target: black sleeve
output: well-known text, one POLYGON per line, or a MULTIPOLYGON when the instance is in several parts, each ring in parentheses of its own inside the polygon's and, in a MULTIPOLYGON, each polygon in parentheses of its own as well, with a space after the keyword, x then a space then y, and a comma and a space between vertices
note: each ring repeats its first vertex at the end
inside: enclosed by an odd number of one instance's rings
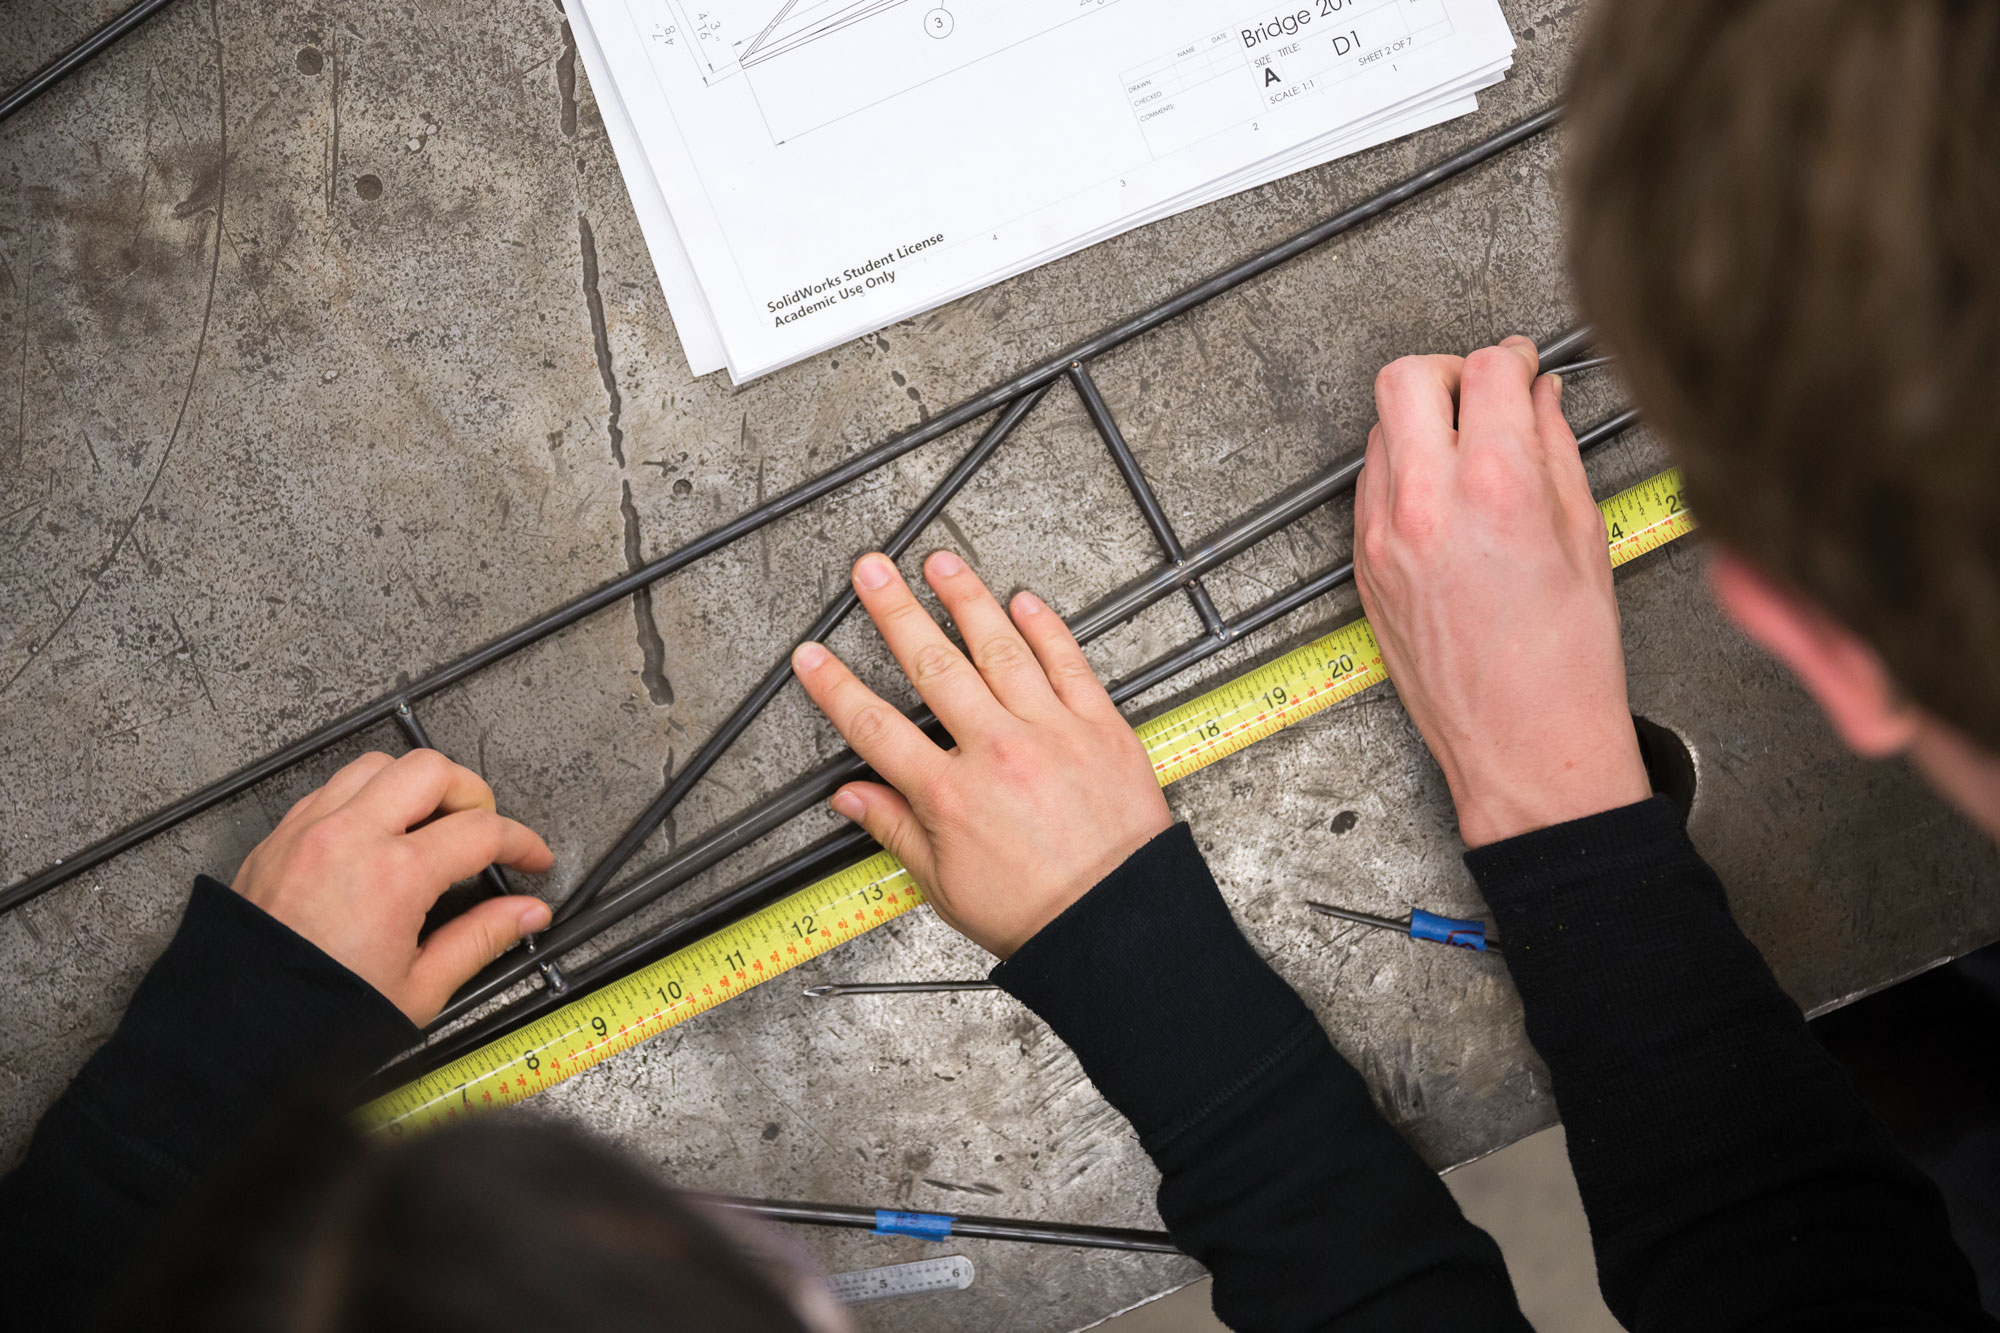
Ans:
POLYGON ((1940 1196, 1928 1180, 1898 1155, 1731 917, 1722 885, 1690 843, 1673 806, 1659 798, 1469 852, 1467 859, 1495 917, 1506 960, 1524 1002, 1528 1035, 1548 1066, 1598 1257, 1600 1282, 1612 1312, 1634 1332, 1687 1331, 1987 1328, 1969 1266, 1953 1246, 1940 1196))
POLYGON ((198 881, 176 936, 142 982, 117 1029, 40 1121, 23 1161, 0 1182, 0 1252, 11 1275, 0 1324, 27 1329, 75 1328, 110 1289, 159 1221, 285 1097, 306 1081, 346 1081, 415 1043, 419 1032, 386 998, 302 937, 224 886, 205 877, 198 881))
POLYGON ((1175 1242, 1212 1271, 1215 1313, 1236 1330, 1527 1330, 1496 1245, 1463 1217, 1437 1177, 1375 1111, 1364 1081, 1340 1058, 1305 1003, 1257 956, 1237 927, 1187 828, 1180 824, 1153 840, 991 973, 994 981, 1033 1009, 1070 1046, 1097 1087, 1132 1123, 1162 1174, 1158 1207, 1175 1242))

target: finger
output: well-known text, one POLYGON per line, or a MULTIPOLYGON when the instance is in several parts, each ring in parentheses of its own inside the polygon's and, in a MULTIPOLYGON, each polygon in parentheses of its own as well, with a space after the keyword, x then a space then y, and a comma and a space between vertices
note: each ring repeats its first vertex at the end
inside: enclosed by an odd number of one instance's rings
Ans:
POLYGON ((349 762, 318 788, 306 795, 287 812, 285 819, 320 815, 338 808, 349 800, 382 770, 394 762, 390 755, 379 752, 367 752, 349 762))
POLYGON ((1538 352, 1531 340, 1518 336, 1472 354, 1464 363, 1460 395, 1460 447, 1472 450, 1488 444, 1514 445, 1537 439, 1537 419, 1530 391, 1538 373, 1538 352))
POLYGON ((546 929, 552 916, 548 905, 524 894, 485 900, 438 928, 427 938, 410 968, 408 995, 401 1001, 408 1016, 420 1026, 427 1024, 462 985, 525 936, 546 929))
POLYGON ((983 729, 1008 719, 1008 715, 980 674, 947 637, 912 593, 892 561, 878 553, 865 556, 855 565, 853 580, 857 593, 894 656, 923 699, 958 740, 967 741, 983 729))
POLYGON ((1417 457, 1447 449, 1456 444, 1457 401, 1464 361, 1456 356, 1408 356, 1390 364, 1378 374, 1375 384, 1375 399, 1385 447, 1385 458, 1392 467, 1401 467, 1404 455, 1417 457))
POLYGON ((436 884, 432 899, 454 883, 474 876, 497 862, 533 874, 548 870, 554 863, 553 854, 541 838, 524 824, 483 809, 470 809, 446 815, 408 834, 408 842, 423 856, 427 881, 436 884))
POLYGON ((860 825, 881 846, 902 862, 922 887, 936 883, 931 875, 934 862, 928 834, 909 803, 899 792, 885 785, 873 783, 849 783, 831 797, 830 804, 835 812, 860 825))
POLYGON ((1383 430, 1379 422, 1370 431, 1365 450, 1363 468, 1356 482, 1354 521, 1354 548, 1358 561, 1364 544, 1364 535, 1376 515, 1385 513, 1390 481, 1383 430))
POLYGON ((972 662, 998 701, 1018 716, 1025 718, 1051 715, 1060 705, 1045 673, 1014 624, 977 574, 951 551, 934 552, 925 565, 926 579, 959 629, 972 662))
POLYGON ((1561 407, 1563 380, 1554 374, 1539 377, 1532 388, 1537 432, 1563 502, 1572 519, 1586 530, 1595 533, 1602 529, 1602 518, 1592 494, 1576 438, 1561 407))
POLYGON ((891 783, 905 790, 915 790, 943 761, 945 753, 906 717, 875 694, 822 645, 807 642, 793 652, 793 671, 811 698, 860 757, 891 783))
POLYGON ((497 807, 490 787, 475 773, 432 750, 422 749, 407 753, 381 769, 356 792, 345 808, 372 825, 400 833, 439 812, 450 813, 483 809, 490 812, 497 807))
POLYGON ((1024 591, 1012 598, 1011 608, 1014 622, 1032 651, 1057 699, 1076 715, 1098 721, 1123 720, 1103 684, 1099 680, 1063 619, 1032 593, 1024 591))

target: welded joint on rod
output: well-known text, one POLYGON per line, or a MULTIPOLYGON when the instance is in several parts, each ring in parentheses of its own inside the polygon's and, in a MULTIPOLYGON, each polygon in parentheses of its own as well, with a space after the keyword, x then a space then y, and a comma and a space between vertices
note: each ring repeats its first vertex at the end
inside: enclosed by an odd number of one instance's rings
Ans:
MULTIPOLYGON (((1081 357, 1072 361, 1065 372, 1093 424, 1111 454, 1114 463, 1165 557, 1178 563, 1186 552, 1127 440, 1081 357)), ((1225 633, 1225 620, 1204 585, 1195 577, 1183 584, 1198 618, 1210 634, 1219 636, 1225 633)))

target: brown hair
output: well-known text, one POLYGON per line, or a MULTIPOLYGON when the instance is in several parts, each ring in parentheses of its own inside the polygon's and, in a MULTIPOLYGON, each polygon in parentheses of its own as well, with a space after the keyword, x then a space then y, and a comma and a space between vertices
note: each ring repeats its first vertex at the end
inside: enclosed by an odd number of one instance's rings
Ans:
POLYGON ((1808 597, 1875 647, 1900 685, 1924 708, 1990 749, 2000 750, 2000 4, 1984 0, 1599 0, 1571 80, 1568 181, 1572 258, 1585 312, 1617 355, 1640 404, 1672 440, 1688 472, 1695 511, 1720 542, 1808 597))
POLYGON ((690 1201, 617 1152, 567 1129, 514 1116, 389 1144, 363 1139, 328 1108, 314 1103, 280 1116, 166 1230, 150 1259, 138 1266, 98 1327, 108 1330, 199 1329, 212 1333, 385 1333, 407 1329, 469 1333, 505 1328, 646 1333, 829 1333, 850 1327, 830 1293, 784 1239, 690 1201))

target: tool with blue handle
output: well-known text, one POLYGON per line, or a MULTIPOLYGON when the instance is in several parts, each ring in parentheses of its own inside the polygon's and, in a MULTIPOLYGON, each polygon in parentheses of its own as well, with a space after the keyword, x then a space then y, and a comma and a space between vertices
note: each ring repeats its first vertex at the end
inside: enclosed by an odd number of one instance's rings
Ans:
POLYGON ((1453 947, 1484 952, 1500 952, 1500 942, 1489 937, 1485 922, 1456 919, 1414 909, 1407 918, 1397 919, 1355 911, 1317 902, 1308 902, 1308 906, 1316 913, 1407 936, 1412 939, 1441 943, 1453 947))

